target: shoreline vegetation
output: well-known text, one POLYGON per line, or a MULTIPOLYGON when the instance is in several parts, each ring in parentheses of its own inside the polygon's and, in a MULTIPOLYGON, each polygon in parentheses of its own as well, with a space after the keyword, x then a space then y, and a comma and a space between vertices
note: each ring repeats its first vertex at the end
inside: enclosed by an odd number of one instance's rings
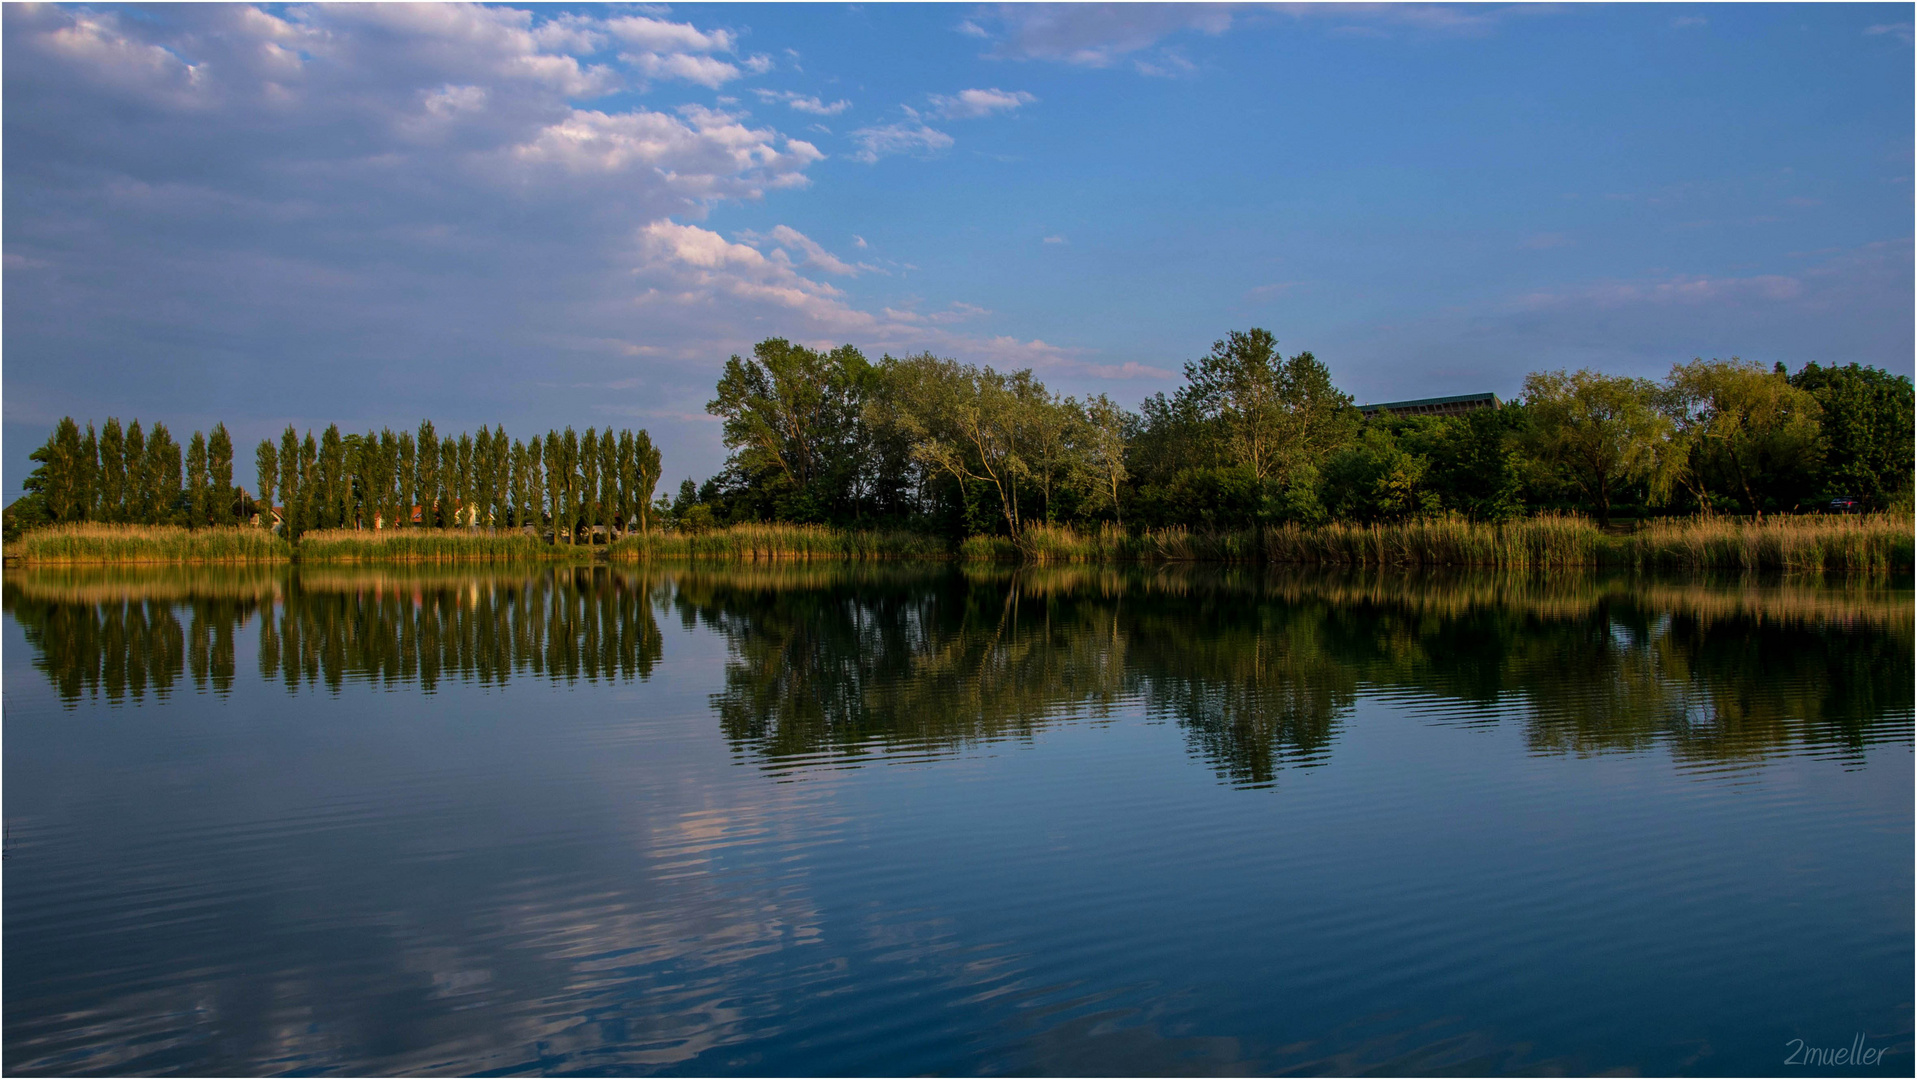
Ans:
POLYGON ((7 562, 16 565, 271 564, 641 561, 787 562, 876 560, 1116 564, 1199 563, 1385 567, 1484 567, 1525 571, 1585 567, 1656 571, 1910 572, 1917 535, 1910 517, 1894 514, 1652 519, 1629 531, 1607 530, 1581 515, 1545 515, 1492 524, 1439 518, 1388 524, 1335 524, 1205 532, 1173 527, 1127 531, 1108 525, 1094 531, 1054 525, 1032 525, 1016 543, 1002 536, 971 536, 955 546, 938 537, 902 530, 856 530, 814 525, 742 524, 705 530, 628 536, 606 545, 553 544, 525 533, 451 530, 315 530, 292 544, 259 529, 77 524, 33 530, 5 548, 7 562))
POLYGON ((661 453, 647 431, 553 430, 520 441, 498 426, 452 435, 423 420, 416 431, 285 432, 255 447, 256 494, 234 484, 234 442, 223 426, 193 435, 184 454, 163 425, 59 422, 0 524, 8 563, 368 563, 941 560, 968 562, 1477 567, 1547 572, 1574 566, 1656 571, 1909 572, 1913 564, 1912 381, 1878 369, 1694 359, 1661 382, 1591 370, 1530 373, 1514 402, 1485 393, 1357 406, 1310 351, 1284 357, 1269 330, 1232 331, 1184 368, 1184 385, 1129 412, 1102 395, 1081 399, 1050 391, 1029 371, 1001 372, 927 354, 870 361, 852 344, 824 352, 773 337, 727 362, 705 411, 720 420, 728 459, 719 474, 659 496, 661 453))

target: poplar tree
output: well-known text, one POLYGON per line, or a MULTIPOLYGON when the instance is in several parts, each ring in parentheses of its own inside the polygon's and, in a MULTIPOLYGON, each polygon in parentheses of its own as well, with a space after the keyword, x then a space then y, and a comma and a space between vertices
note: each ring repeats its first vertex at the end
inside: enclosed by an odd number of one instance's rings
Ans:
POLYGON ((302 532, 317 525, 321 506, 325 497, 324 478, 319 468, 320 452, 319 445, 309 428, 300 446, 301 501, 299 510, 300 528, 302 532))
POLYGON ((564 482, 562 472, 563 448, 557 431, 549 431, 546 437, 545 456, 546 485, 548 493, 548 509, 553 530, 555 544, 559 542, 563 527, 562 520, 564 513, 564 482))
POLYGON ((121 426, 117 418, 110 417, 102 429, 99 441, 98 519, 107 522, 124 522, 123 508, 126 476, 124 454, 124 438, 121 426))
POLYGON ((439 442, 432 423, 424 419, 419 426, 416 446, 417 460, 415 478, 415 500, 422 508, 422 526, 430 528, 435 526, 437 519, 436 501, 439 491, 439 442))
POLYGON ((492 470, 493 486, 491 502, 494 508, 495 517, 494 526, 507 525, 508 507, 511 487, 512 469, 511 443, 503 429, 503 425, 495 425, 492 442, 493 466, 492 470))
POLYGON ((98 458, 98 443, 91 420, 81 445, 80 466, 84 480, 82 488, 81 519, 90 517, 94 520, 101 520, 98 510, 101 479, 98 458))
POLYGON ((619 503, 619 478, 617 447, 613 431, 609 427, 602 432, 597 449, 599 461, 600 485, 599 509, 600 523, 608 527, 608 539, 619 503))
POLYGON ((279 490, 282 503, 282 535, 289 539, 295 536, 300 526, 297 511, 302 493, 303 483, 300 466, 302 459, 298 434, 295 428, 289 424, 282 434, 278 454, 280 474, 279 490))
POLYGON ((580 458, 578 436, 569 424, 562 434, 560 463, 565 494, 565 518, 569 538, 575 539, 581 517, 579 472, 580 458))
POLYGON ((528 503, 531 523, 537 528, 544 525, 544 502, 545 482, 542 465, 542 441, 535 435, 529 442, 527 448, 527 485, 530 498, 528 503))
POLYGON ((271 440, 262 440, 256 449, 257 514, 261 515, 258 524, 264 528, 270 528, 272 497, 279 470, 278 454, 271 440))
POLYGON ((442 438, 440 445, 441 528, 451 528, 457 524, 457 518, 462 508, 460 504, 458 445, 455 436, 449 435, 442 438))
POLYGON ((633 502, 641 524, 642 531, 650 531, 653 515, 653 493, 662 474, 662 461, 660 452, 651 441, 648 431, 642 429, 634 435, 634 469, 636 481, 632 494, 633 502))
POLYGON ((415 445, 412 434, 408 432, 400 432, 397 437, 397 464, 398 468, 397 487, 399 502, 398 526, 410 528, 413 524, 412 509, 417 504, 416 455, 415 445))
POLYGON ((167 524, 175 520, 182 489, 181 462, 181 450, 164 424, 157 421, 147 439, 145 454, 145 471, 148 477, 147 484, 152 499, 151 524, 167 524))
POLYGON ((527 485, 527 462, 526 451, 523 441, 515 439, 512 443, 510 453, 510 464, 512 484, 512 504, 513 508, 512 523, 515 527, 522 526, 526 523, 526 510, 529 499, 529 491, 527 485))
POLYGON ((207 453, 209 476, 209 507, 213 524, 225 526, 234 524, 236 499, 233 482, 233 446, 230 436, 222 423, 216 423, 208 440, 207 453))
POLYGON ((149 524, 150 496, 147 485, 146 456, 146 438, 136 417, 127 428, 124 447, 125 475, 125 491, 124 520, 130 523, 149 524))
POLYGON ((209 520, 208 491, 209 484, 207 443, 203 433, 196 430, 190 441, 186 459, 186 487, 188 498, 188 527, 197 529, 206 526, 209 520))
POLYGON ((344 444, 336 424, 329 424, 320 439, 318 460, 319 480, 314 493, 317 497, 317 525, 321 528, 337 527, 343 524, 341 491, 346 487, 345 479, 344 444))
POLYGON ((375 479, 378 495, 376 505, 378 526, 389 529, 396 527, 399 515, 399 500, 397 479, 398 459, 398 438, 390 428, 382 428, 378 438, 376 463, 378 472, 375 479))
POLYGON ((583 525, 592 526, 600 525, 601 512, 598 503, 598 492, 600 475, 597 434, 595 428, 589 426, 580 441, 579 457, 580 467, 580 483, 583 525))

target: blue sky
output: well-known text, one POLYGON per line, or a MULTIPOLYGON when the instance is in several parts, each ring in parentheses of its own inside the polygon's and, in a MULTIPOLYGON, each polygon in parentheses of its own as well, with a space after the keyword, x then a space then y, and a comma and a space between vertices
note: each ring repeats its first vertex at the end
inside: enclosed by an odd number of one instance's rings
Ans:
POLYGON ((665 448, 667 480, 712 473, 725 453, 704 404, 725 357, 769 336, 1034 369, 1053 387, 1138 402, 1230 329, 1269 327, 1287 351, 1312 350, 1359 401, 1488 390, 1511 396, 1528 370, 1585 366, 1656 377, 1695 355, 1913 368, 1912 5, 1347 6, 978 6, 24 7, 4 8, 4 484, 16 493, 31 451, 59 417, 165 420, 178 436, 223 419, 246 447, 281 428, 503 424, 517 436, 564 424, 648 427, 665 448))

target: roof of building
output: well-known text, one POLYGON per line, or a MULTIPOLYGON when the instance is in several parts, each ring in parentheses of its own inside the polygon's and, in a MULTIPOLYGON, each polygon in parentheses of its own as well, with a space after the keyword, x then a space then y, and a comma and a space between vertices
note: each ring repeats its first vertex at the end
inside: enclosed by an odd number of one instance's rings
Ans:
POLYGON ((1494 408, 1500 402, 1494 393, 1477 393, 1369 404, 1356 406, 1363 412, 1382 410, 1400 411, 1425 406, 1433 406, 1457 403, 1488 401, 1494 408))

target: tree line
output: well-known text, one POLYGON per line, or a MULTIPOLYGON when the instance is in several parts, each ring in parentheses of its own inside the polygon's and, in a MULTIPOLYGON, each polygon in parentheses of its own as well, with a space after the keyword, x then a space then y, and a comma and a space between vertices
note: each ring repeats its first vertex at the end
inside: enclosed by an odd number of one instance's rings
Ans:
POLYGON ((723 471, 699 486, 686 479, 666 513, 682 529, 750 520, 909 526, 952 535, 995 533, 1016 539, 1034 523, 1230 529, 1335 520, 1370 522, 1449 514, 1489 522, 1544 510, 1584 512, 1607 522, 1617 513, 1772 513, 1815 508, 1843 495, 1876 510, 1909 499, 1912 487, 1912 383, 1873 367, 1807 365, 1794 373, 1732 358, 1678 364, 1663 382, 1585 370, 1532 373, 1514 403, 1457 416, 1363 416, 1310 351, 1284 357, 1268 330, 1233 331, 1184 369, 1184 385, 1127 411, 1102 394, 1079 398, 1052 393, 1028 370, 1006 373, 925 354, 870 362, 850 344, 824 352, 774 338, 727 362, 707 411, 720 418, 729 455, 723 471))
POLYGON ((31 457, 39 465, 24 483, 28 496, 9 508, 10 526, 84 521, 200 527, 237 524, 264 507, 276 507, 288 537, 321 528, 539 528, 568 543, 593 527, 624 531, 650 529, 661 510, 652 503, 661 470, 660 455, 646 431, 568 428, 525 440, 509 439, 502 426, 441 436, 429 420, 415 432, 342 433, 332 424, 318 437, 287 427, 278 441, 261 440, 254 453, 256 489, 251 495, 233 482, 233 443, 222 423, 207 436, 195 431, 184 457, 163 423, 144 435, 137 419, 123 430, 113 417, 98 432, 67 417, 31 457))

